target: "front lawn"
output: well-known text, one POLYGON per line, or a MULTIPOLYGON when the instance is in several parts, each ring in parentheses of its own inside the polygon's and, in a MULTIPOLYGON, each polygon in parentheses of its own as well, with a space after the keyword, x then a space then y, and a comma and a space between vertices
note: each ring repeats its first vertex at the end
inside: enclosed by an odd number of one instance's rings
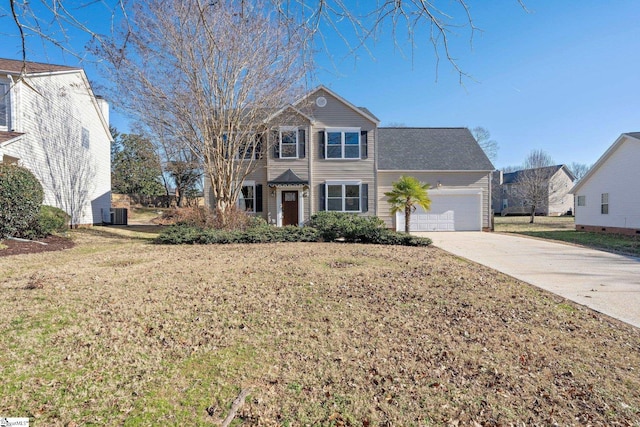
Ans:
POLYGON ((444 425, 639 425, 640 419, 640 330, 434 248, 328 243, 285 243, 254 245, 161 246, 123 235, 110 235, 95 229, 72 232, 77 246, 62 252, 0 257, 0 343, 0 415, 31 418, 33 425, 52 426, 87 425, 171 425, 210 426, 224 418, 242 389, 250 392, 233 425, 409 426, 444 425))
POLYGON ((630 236, 611 234, 576 231, 573 217, 536 217, 533 225, 529 223, 529 217, 520 216, 502 217, 497 216, 494 220, 496 232, 505 232, 521 234, 544 239, 556 240, 627 255, 640 256, 640 236, 630 236))

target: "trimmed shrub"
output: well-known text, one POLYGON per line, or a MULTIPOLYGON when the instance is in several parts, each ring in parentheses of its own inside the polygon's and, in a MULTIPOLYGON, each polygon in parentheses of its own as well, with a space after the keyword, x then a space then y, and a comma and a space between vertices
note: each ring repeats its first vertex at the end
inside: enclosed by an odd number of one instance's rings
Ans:
POLYGON ((220 244, 243 243, 265 243, 288 242, 314 242, 319 240, 319 235, 315 229, 308 227, 301 228, 293 226, 279 228, 268 226, 261 226, 245 230, 236 230, 232 231, 228 230, 204 229, 182 224, 171 226, 164 230, 154 242, 161 244, 220 244))
POLYGON ((414 246, 418 246, 422 247, 432 245, 432 239, 413 236, 409 234, 396 232, 384 229, 369 242, 374 244, 391 245, 414 246))
POLYGON ((38 218, 43 199, 43 189, 37 178, 27 169, 16 165, 0 163, 0 238, 9 237, 24 237, 38 227, 38 218))
POLYGON ((39 233, 46 236, 55 233, 61 233, 67 231, 69 227, 70 216, 63 210, 53 206, 43 205, 41 207, 38 219, 39 233))
POLYGON ((311 217, 310 226, 317 229, 324 241, 333 241, 339 238, 343 238, 347 242, 373 243, 384 228, 384 222, 376 216, 370 216, 366 217, 348 213, 323 211, 315 214, 311 217))

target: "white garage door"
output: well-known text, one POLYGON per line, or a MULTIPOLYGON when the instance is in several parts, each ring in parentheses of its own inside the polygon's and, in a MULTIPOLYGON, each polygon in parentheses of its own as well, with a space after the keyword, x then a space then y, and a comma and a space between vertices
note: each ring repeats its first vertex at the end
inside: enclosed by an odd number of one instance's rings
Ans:
MULTIPOLYGON (((451 189, 429 190, 429 196, 431 200, 431 208, 428 212, 419 207, 412 215, 410 222, 410 231, 482 231, 482 191, 478 189, 463 189, 457 190, 451 189)), ((396 231, 404 231, 405 226, 404 213, 399 212, 396 216, 396 231)))

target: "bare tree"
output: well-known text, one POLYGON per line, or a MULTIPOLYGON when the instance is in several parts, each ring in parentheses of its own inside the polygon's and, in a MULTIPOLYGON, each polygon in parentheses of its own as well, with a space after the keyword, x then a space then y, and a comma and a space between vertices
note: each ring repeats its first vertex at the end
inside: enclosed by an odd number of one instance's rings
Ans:
POLYGON ((242 181, 258 166, 262 153, 266 152, 265 119, 301 95, 307 68, 304 45, 307 36, 300 27, 290 25, 261 2, 236 2, 193 0, 141 0, 135 4, 131 21, 111 44, 98 51, 111 65, 112 76, 117 79, 117 91, 127 94, 123 106, 145 124, 154 136, 162 133, 164 137, 182 143, 200 162, 205 177, 211 184, 217 210, 223 217, 228 207, 236 203, 240 193, 242 181))
POLYGON ((522 171, 518 172, 514 187, 514 189, 518 197, 530 210, 530 223, 534 223, 536 210, 540 207, 549 203, 549 199, 554 196, 553 191, 549 185, 554 163, 550 155, 542 150, 533 150, 525 160, 522 171))
POLYGON ((491 134, 486 128, 478 126, 471 130, 472 134, 491 162, 495 162, 497 158, 497 155, 499 147, 498 143, 495 140, 491 139, 491 134))
POLYGON ((569 168, 574 175, 576 179, 576 181, 578 181, 583 177, 584 177, 589 170, 590 170, 591 166, 583 163, 572 162, 569 168))
MULTIPOLYGON (((431 44, 436 61, 436 72, 441 58, 445 59, 459 75, 461 80, 467 74, 458 64, 450 42, 452 35, 457 36, 463 32, 467 34, 471 45, 476 29, 467 0, 439 1, 411 0, 386 0, 355 3, 345 0, 269 0, 265 4, 278 13, 282 20, 303 30, 309 37, 306 47, 309 51, 330 50, 325 35, 337 35, 351 52, 363 49, 373 56, 369 45, 390 32, 398 48, 406 41, 413 56, 416 46, 424 41, 431 44)), ((91 22, 81 18, 88 16, 101 16, 100 24, 104 26, 104 17, 108 16, 113 29, 122 20, 134 27, 136 19, 132 19, 131 10, 135 8, 135 2, 124 0, 104 0, 97 2, 83 2, 71 0, 9 0, 8 9, 0 6, 0 17, 5 16, 12 20, 17 34, 6 34, 18 37, 23 56, 26 60, 27 41, 46 42, 70 54, 82 58, 86 53, 74 51, 69 43, 74 32, 83 32, 99 44, 105 42, 105 35, 91 22)), ((217 6, 221 4, 247 6, 250 2, 243 0, 211 0, 208 4, 217 6)), ((523 0, 516 0, 525 11, 523 0)))

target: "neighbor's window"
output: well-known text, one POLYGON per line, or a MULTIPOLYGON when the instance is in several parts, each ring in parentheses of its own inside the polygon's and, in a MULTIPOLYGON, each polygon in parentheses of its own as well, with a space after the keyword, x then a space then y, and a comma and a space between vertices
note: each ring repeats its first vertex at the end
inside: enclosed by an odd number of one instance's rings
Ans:
POLYGON ((238 199, 238 205, 241 210, 251 213, 255 213, 255 200, 256 190, 254 182, 245 182, 241 189, 241 193, 238 199))
POLYGON ((601 196, 601 214, 608 214, 609 212, 609 194, 607 193, 602 193, 601 196))
POLYGON ((88 129, 84 128, 82 128, 81 135, 81 142, 83 147, 88 149, 90 146, 90 133, 88 129))
POLYGON ((9 84, 5 83, 0 83, 0 127, 6 128, 8 125, 9 105, 9 84))
POLYGON ((328 129, 325 134, 325 158, 330 159, 347 159, 360 158, 360 128, 347 128, 345 129, 328 129))
POLYGON ((361 185, 358 183, 328 183, 326 186, 326 205, 328 211, 351 212, 360 212, 361 185))
POLYGON ((294 127, 281 127, 279 132, 280 138, 280 158, 284 159, 289 158, 298 158, 298 129, 294 127))
POLYGON ((577 206, 586 206, 586 196, 584 195, 580 196, 577 196, 577 206))

